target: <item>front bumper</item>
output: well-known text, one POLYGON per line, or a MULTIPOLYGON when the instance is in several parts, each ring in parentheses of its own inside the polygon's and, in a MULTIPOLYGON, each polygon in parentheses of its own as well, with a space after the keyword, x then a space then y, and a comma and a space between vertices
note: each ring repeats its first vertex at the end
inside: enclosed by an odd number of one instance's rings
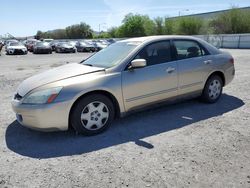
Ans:
MULTIPOLYGON (((51 49, 43 48, 39 48, 35 50, 36 53, 42 53, 40 54, 46 53, 44 54, 49 53, 53 52, 52 51, 51 49)), ((32 50, 34 51, 34 49, 32 50)))
POLYGON ((29 128, 37 130, 48 131, 52 131, 59 130, 63 131, 68 129, 68 122, 70 109, 70 105, 69 102, 58 102, 58 103, 35 105, 21 104, 20 101, 13 99, 12 102, 12 107, 15 113, 16 113, 17 121, 22 125, 29 128))
POLYGON ((61 48, 61 50, 60 48, 61 52, 70 53, 72 53, 76 51, 74 48, 61 48))
POLYGON ((8 53, 9 54, 18 55, 21 54, 19 55, 27 54, 27 50, 19 49, 12 49, 7 51, 8 53))

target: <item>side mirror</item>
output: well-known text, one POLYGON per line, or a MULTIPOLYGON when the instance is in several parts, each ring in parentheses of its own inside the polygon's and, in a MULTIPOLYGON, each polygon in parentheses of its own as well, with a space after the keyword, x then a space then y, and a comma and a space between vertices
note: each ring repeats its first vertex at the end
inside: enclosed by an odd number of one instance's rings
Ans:
POLYGON ((129 68, 129 69, 142 68, 146 66, 147 64, 145 59, 134 59, 131 63, 130 67, 129 68))

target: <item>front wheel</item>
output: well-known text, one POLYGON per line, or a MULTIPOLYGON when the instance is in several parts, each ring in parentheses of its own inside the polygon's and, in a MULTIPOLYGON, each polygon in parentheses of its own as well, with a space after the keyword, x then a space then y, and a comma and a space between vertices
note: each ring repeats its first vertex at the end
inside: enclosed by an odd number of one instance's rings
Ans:
POLYGON ((110 99, 107 97, 103 95, 97 94, 92 94, 94 95, 89 95, 79 100, 73 108, 70 115, 70 122, 72 126, 75 130, 77 132, 86 135, 94 135, 102 132, 107 129, 110 125, 114 118, 114 107, 110 99))
POLYGON ((203 91, 202 96, 201 96, 203 101, 209 103, 215 103, 220 97, 222 93, 223 87, 223 83, 221 77, 220 77, 217 75, 212 75, 207 81, 203 91))

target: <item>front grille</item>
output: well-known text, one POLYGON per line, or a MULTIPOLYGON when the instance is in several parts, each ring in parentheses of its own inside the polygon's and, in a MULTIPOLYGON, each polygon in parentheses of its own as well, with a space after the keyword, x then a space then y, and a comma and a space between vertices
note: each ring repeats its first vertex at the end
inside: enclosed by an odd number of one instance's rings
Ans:
POLYGON ((14 99, 17 100, 21 100, 22 98, 22 96, 17 93, 14 95, 14 99))
POLYGON ((24 54, 24 51, 20 49, 15 49, 14 54, 24 54))

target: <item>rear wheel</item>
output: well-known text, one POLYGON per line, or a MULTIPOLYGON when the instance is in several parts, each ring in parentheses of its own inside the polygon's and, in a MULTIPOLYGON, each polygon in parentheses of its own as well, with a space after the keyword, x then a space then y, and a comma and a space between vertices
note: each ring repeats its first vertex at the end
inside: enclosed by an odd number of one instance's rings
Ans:
POLYGON ((80 99, 77 103, 73 108, 70 115, 70 122, 72 126, 75 130, 77 132, 86 135, 94 135, 102 132, 107 129, 110 125, 114 118, 114 107, 110 99, 107 97, 103 95, 97 94, 92 94, 94 95, 89 95, 80 99))
POLYGON ((217 75, 212 75, 207 81, 202 94, 202 99, 204 102, 211 103, 215 103, 220 97, 222 93, 223 87, 223 83, 221 77, 217 75))

